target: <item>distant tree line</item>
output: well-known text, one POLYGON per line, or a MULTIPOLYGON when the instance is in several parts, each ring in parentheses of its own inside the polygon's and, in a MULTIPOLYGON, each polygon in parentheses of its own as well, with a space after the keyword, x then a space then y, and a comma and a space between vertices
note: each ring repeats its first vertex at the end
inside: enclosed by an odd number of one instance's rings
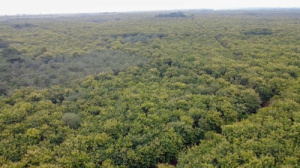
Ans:
POLYGON ((155 17, 185 17, 187 16, 182 13, 183 12, 177 11, 179 12, 174 12, 167 14, 160 14, 155 17))

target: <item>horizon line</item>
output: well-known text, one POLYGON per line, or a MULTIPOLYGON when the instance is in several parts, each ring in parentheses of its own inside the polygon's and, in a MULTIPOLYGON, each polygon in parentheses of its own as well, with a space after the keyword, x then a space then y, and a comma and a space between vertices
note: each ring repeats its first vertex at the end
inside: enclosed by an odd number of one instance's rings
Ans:
POLYGON ((199 10, 199 11, 203 10, 218 11, 227 11, 250 10, 255 10, 274 9, 283 9, 281 10, 288 9, 299 9, 300 11, 300 7, 242 7, 240 8, 221 8, 217 9, 209 8, 202 8, 192 9, 194 8, 188 9, 171 9, 147 10, 137 10, 119 11, 111 11, 93 12, 75 12, 57 13, 31 13, 13 14, 0 14, 0 17, 5 17, 24 16, 38 16, 57 15, 71 15, 90 14, 105 14, 124 13, 141 13, 145 12, 146 13, 153 12, 157 12, 176 11, 195 11, 199 10))

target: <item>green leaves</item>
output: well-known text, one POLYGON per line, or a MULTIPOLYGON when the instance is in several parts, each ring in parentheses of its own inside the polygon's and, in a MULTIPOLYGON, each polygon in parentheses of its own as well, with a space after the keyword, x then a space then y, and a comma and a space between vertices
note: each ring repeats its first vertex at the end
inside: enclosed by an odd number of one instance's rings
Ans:
POLYGON ((78 114, 72 113, 65 113, 64 115, 63 113, 62 119, 65 123, 67 125, 71 128, 76 129, 80 126, 80 122, 81 120, 78 114))
POLYGON ((299 167, 300 106, 299 87, 300 62, 299 55, 299 25, 290 11, 282 17, 281 12, 251 13, 234 11, 201 13, 187 11, 187 16, 194 15, 183 19, 155 18, 156 13, 90 15, 46 18, 9 20, 0 24, 0 48, 1 52, 0 67, 0 165, 5 167, 176 167, 299 167), (13 29, 10 25, 19 25, 13 29), (20 86, 32 86, 24 88, 20 86))
POLYGON ((295 85, 283 91, 283 95, 279 98, 274 99, 269 107, 266 107, 259 110, 258 113, 251 116, 247 119, 243 121, 234 123, 231 125, 226 125, 222 126, 222 134, 207 133, 205 139, 199 145, 194 147, 181 155, 179 161, 179 167, 192 167, 196 165, 204 166, 205 165, 209 165, 219 167, 234 167, 239 166, 248 167, 265 167, 288 166, 298 166, 299 160, 295 158, 299 155, 299 147, 295 132, 297 126, 299 122, 292 119, 298 115, 298 108, 292 108, 298 105, 288 99, 294 95, 291 92, 298 94, 300 90, 294 90, 299 86, 295 85), (289 95, 285 95, 284 92, 289 93, 289 95), (286 109, 285 106, 292 107, 286 109), (283 106, 282 102, 285 102, 283 106))

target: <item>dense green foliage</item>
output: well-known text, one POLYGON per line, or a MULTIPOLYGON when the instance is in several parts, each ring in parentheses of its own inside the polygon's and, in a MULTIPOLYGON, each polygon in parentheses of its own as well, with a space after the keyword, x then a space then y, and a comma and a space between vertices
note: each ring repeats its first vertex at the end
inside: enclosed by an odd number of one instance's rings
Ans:
POLYGON ((94 74, 105 71, 112 71, 116 73, 131 65, 137 65, 147 63, 147 59, 145 58, 118 51, 109 50, 104 52, 95 52, 87 54, 83 56, 56 56, 54 57, 50 56, 34 59, 32 57, 15 54, 10 55, 5 54, 12 49, 6 49, 2 51, 2 56, 0 59, 3 70, 0 72, 2 81, 0 84, 2 88, 0 95, 6 95, 12 92, 13 90, 22 86, 33 86, 37 88, 44 88, 56 84, 64 84, 68 83, 74 79, 87 76, 87 75, 94 74))
POLYGON ((229 125, 222 126, 222 134, 218 134, 211 132, 206 133, 205 140, 201 141, 200 145, 189 149, 187 154, 183 153, 180 157, 180 163, 178 167, 235 167, 239 166, 244 167, 299 167, 300 163, 299 159, 300 153, 299 139, 300 135, 300 117, 299 113, 300 105, 300 80, 298 80, 290 87, 278 96, 272 98, 269 107, 261 108, 257 114, 253 115, 246 120, 229 125))
POLYGON ((259 11, 192 11, 184 13, 187 17, 156 17, 158 13, 139 13, 62 16, 10 17, 0 19, 0 74, 1 80, 0 97, 0 166, 5 167, 185 167, 300 167, 299 142, 300 118, 300 28, 299 11, 259 11))

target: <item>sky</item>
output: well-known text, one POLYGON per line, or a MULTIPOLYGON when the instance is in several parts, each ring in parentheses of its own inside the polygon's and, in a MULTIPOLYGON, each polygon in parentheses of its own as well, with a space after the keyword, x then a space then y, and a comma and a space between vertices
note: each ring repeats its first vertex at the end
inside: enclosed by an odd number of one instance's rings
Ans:
POLYGON ((88 13, 111 12, 141 11, 163 10, 194 9, 228 9, 247 8, 268 7, 291 8, 300 8, 300 0, 0 0, 0 15, 32 14, 56 14, 79 13, 88 13))

